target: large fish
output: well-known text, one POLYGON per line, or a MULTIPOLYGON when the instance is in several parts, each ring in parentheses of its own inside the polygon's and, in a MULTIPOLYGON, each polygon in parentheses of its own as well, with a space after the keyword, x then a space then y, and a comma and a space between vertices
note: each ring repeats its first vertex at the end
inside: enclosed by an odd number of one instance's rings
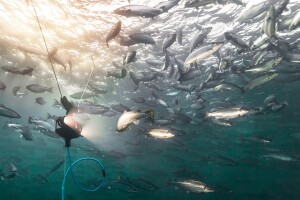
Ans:
POLYGON ((135 33, 128 36, 128 37, 138 43, 147 44, 155 45, 156 44, 154 40, 149 34, 141 33, 135 33))
POLYGON ((192 92, 196 89, 196 85, 192 84, 186 85, 179 84, 175 84, 174 86, 173 84, 173 88, 175 88, 175 89, 191 93, 192 92))
POLYGON ((275 9, 273 5, 272 5, 266 15, 264 21, 262 28, 262 32, 264 33, 270 38, 274 36, 275 36, 275 30, 276 20, 275 9))
POLYGON ((107 92, 107 90, 102 88, 103 86, 102 85, 91 82, 88 83, 88 84, 93 91, 99 94, 106 94, 107 92))
POLYGON ((249 90, 261 85, 262 85, 278 76, 278 74, 276 73, 272 74, 268 74, 255 79, 250 82, 244 86, 243 85, 243 90, 249 90))
POLYGON ((21 118, 21 116, 15 111, 7 107, 2 104, 0 104, 0 116, 6 117, 9 118, 21 118))
POLYGON ((170 184, 175 185, 180 188, 186 191, 194 193, 207 193, 214 192, 214 190, 210 188, 205 184, 202 182, 191 179, 187 179, 189 180, 175 181, 167 181, 167 184, 170 185, 170 184))
POLYGON ((26 88, 30 91, 36 93, 43 93, 48 92, 53 93, 53 87, 44 87, 38 84, 29 84, 31 85, 27 85, 26 88))
POLYGON ((212 29, 212 27, 209 27, 205 29, 204 30, 197 33, 194 37, 191 42, 190 51, 190 53, 196 48, 200 45, 202 45, 207 36, 210 32, 212 29))
POLYGON ((297 12, 294 17, 289 27, 290 32, 292 30, 293 30, 300 25, 300 10, 298 11, 297 12))
POLYGON ((244 116, 248 113, 251 112, 247 109, 242 108, 244 107, 239 107, 238 106, 234 107, 226 108, 214 111, 208 112, 206 114, 206 118, 217 119, 222 119, 227 120, 236 118, 244 116))
POLYGON ((3 129, 8 128, 12 128, 16 130, 17 132, 21 133, 24 139, 30 141, 34 140, 33 139, 33 138, 30 128, 27 126, 26 126, 16 123, 6 122, 3 128, 3 129))
POLYGON ((42 127, 41 128, 46 130, 53 131, 55 130, 54 124, 52 124, 46 121, 47 120, 39 119, 33 119, 33 118, 29 116, 28 121, 29 124, 34 124, 38 127, 42 127))
POLYGON ((242 23, 247 20, 250 20, 258 16, 268 10, 269 6, 272 2, 267 0, 267 1, 259 3, 259 4, 254 5, 240 14, 238 18, 236 18, 236 21, 240 21, 238 22, 242 23))
POLYGON ((10 66, 2 66, 1 69, 8 72, 16 74, 25 75, 33 76, 32 75, 32 73, 33 71, 35 69, 29 66, 18 67, 10 66))
POLYGON ((120 34, 121 27, 121 23, 122 25, 121 21, 119 21, 111 28, 106 37, 106 44, 108 48, 109 46, 109 41, 113 39, 118 36, 119 32, 120 34))
POLYGON ((176 40, 176 33, 172 33, 174 34, 168 36, 163 42, 163 52, 166 52, 167 48, 169 48, 176 40))
POLYGON ((183 26, 182 26, 178 28, 176 34, 176 40, 178 44, 182 45, 183 30, 183 26))
POLYGON ((136 51, 130 51, 130 53, 129 51, 125 57, 124 57, 123 61, 123 65, 125 66, 132 62, 134 62, 136 58, 136 51))
POLYGON ((250 69, 244 70, 247 72, 257 73, 270 71, 270 70, 274 68, 278 65, 279 65, 282 60, 282 57, 277 57, 266 61, 262 63, 252 67, 250 69))
POLYGON ((117 71, 107 71, 106 76, 109 77, 113 77, 118 79, 122 79, 126 77, 127 73, 127 69, 121 69, 121 72, 117 71))
POLYGON ((165 1, 161 2, 152 8, 160 9, 163 11, 161 12, 166 12, 175 6, 181 1, 179 0, 167 0, 169 1, 165 1))
POLYGON ((180 76, 178 80, 179 81, 187 81, 197 78, 195 77, 200 77, 202 74, 203 73, 199 70, 192 69, 187 72, 183 74, 180 74, 180 76))
POLYGON ((124 113, 126 111, 130 111, 131 109, 126 106, 122 104, 114 104, 110 106, 111 108, 112 109, 119 112, 124 113))
POLYGON ((170 130, 166 129, 156 128, 158 129, 153 129, 149 130, 148 135, 154 138, 159 139, 167 139, 171 138, 175 136, 170 130))
POLYGON ((80 103, 78 107, 78 112, 80 113, 84 113, 97 115, 106 113, 109 109, 108 107, 98 104, 90 103, 80 103))
POLYGON ((212 4, 215 4, 219 1, 217 0, 189 0, 185 3, 184 7, 187 8, 194 8, 199 9, 199 7, 201 7, 212 4))
POLYGON ((162 69, 163 71, 167 70, 170 65, 170 58, 168 53, 165 53, 164 65, 163 65, 162 69))
POLYGON ((290 0, 281 0, 276 4, 275 5, 275 15, 277 19, 281 14, 282 14, 284 10, 287 10, 287 5, 288 5, 290 0))
POLYGON ((153 18, 156 16, 157 16, 162 13, 162 11, 161 9, 153 8, 148 6, 140 5, 128 5, 119 8, 113 11, 114 14, 116 14, 128 17, 138 17, 153 18))
POLYGON ((186 58, 185 63, 186 64, 190 64, 194 62, 199 62, 209 57, 214 53, 220 49, 223 45, 225 43, 221 42, 214 42, 216 43, 207 44, 200 47, 196 49, 186 58))
POLYGON ((241 49, 250 49, 249 45, 245 42, 238 36, 235 34, 231 32, 225 32, 224 35, 226 39, 230 41, 233 45, 241 49))
POLYGON ((76 99, 86 99, 91 98, 96 96, 96 94, 87 92, 76 92, 78 93, 74 93, 70 95, 71 98, 76 99))
POLYGON ((140 119, 143 118, 147 118, 152 122, 154 123, 154 111, 150 110, 149 110, 145 112, 137 111, 124 111, 124 112, 120 117, 117 124, 117 131, 121 132, 127 129, 127 128, 130 124, 135 123, 137 124, 140 119))

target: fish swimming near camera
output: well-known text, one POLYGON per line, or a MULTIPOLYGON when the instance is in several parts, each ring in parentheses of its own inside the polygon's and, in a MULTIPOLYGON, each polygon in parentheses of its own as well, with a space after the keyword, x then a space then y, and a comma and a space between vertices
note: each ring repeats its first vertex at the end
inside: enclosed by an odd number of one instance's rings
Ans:
POLYGON ((21 115, 19 114, 15 111, 7 107, 2 104, 0 104, 0 116, 6 117, 9 118, 21 118, 21 115))
POLYGON ((150 110, 143 112, 139 110, 137 111, 124 111, 124 112, 120 117, 117 124, 117 130, 118 132, 122 132, 126 130, 129 126, 129 125, 134 124, 132 123, 138 124, 140 119, 145 118, 149 119, 150 121, 154 123, 154 111, 152 110, 150 110))
POLYGON ((18 132, 22 134, 22 136, 25 140, 32 141, 33 139, 32 132, 31 134, 31 129, 27 126, 22 125, 17 123, 8 122, 4 125, 3 129, 8 128, 12 128, 16 130, 18 132))

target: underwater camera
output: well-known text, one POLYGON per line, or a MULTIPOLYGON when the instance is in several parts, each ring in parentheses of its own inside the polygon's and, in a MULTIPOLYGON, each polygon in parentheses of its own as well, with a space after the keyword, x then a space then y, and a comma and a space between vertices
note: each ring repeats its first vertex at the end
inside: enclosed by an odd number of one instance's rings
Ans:
POLYGON ((82 137, 81 133, 82 129, 81 124, 74 120, 73 117, 67 116, 63 116, 65 117, 59 117, 56 121, 55 128, 55 132, 60 136, 65 139, 65 145, 66 147, 70 147, 70 143, 72 139, 80 137, 82 137))

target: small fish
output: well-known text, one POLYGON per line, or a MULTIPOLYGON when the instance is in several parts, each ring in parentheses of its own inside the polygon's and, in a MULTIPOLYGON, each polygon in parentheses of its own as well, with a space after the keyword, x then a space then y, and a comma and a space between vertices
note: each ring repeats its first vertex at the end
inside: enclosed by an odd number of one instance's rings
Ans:
POLYGON ((125 66, 129 64, 130 63, 134 62, 135 61, 137 52, 135 51, 130 51, 130 53, 129 51, 125 57, 124 56, 123 63, 124 67, 125 66))
POLYGON ((37 97, 35 103, 42 105, 46 104, 46 102, 42 97, 38 97, 38 99, 37 97))
POLYGON ((19 86, 17 86, 13 88, 12 91, 14 96, 17 96, 22 97, 23 95, 27 95, 27 92, 26 91, 22 92, 19 91, 21 87, 19 86))
POLYGON ((154 111, 150 110, 149 110, 145 112, 137 111, 124 111, 124 112, 120 117, 117 124, 117 130, 118 132, 122 132, 127 129, 130 124, 134 123, 138 123, 138 119, 139 120, 142 118, 147 118, 152 122, 154 122, 154 111))
POLYGON ((26 88, 30 91, 36 93, 43 93, 48 92, 53 93, 53 87, 49 87, 49 88, 41 86, 42 85, 36 84, 29 84, 31 85, 27 85, 26 88))
POLYGON ((6 86, 4 82, 0 81, 0 90, 5 90, 6 88, 6 86))
POLYGON ((133 97, 130 99, 136 103, 144 103, 145 101, 146 100, 142 97, 133 97))
POLYGON ((12 128, 16 130, 17 132, 21 133, 24 139, 30 141, 34 140, 33 139, 33 138, 30 128, 27 126, 22 125, 17 123, 8 122, 4 125, 3 129, 8 128, 12 128))

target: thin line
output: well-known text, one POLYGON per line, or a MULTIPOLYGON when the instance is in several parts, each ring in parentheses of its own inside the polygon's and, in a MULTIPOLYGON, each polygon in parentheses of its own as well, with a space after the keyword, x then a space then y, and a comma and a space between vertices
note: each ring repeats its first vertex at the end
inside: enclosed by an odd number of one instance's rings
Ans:
POLYGON ((91 58, 93 63, 93 67, 91 71, 88 79, 84 89, 82 93, 81 97, 78 103, 77 107, 80 105, 81 101, 86 90, 88 84, 91 78, 91 76, 95 67, 95 64, 92 55, 91 58))
POLYGON ((50 55, 46 41, 43 33, 42 28, 40 24, 39 17, 38 19, 37 13, 35 7, 33 3, 33 0, 31 0, 31 3, 34 10, 37 21, 39 25, 39 26, 43 39, 47 52, 49 61, 50 61, 52 68, 57 84, 61 97, 62 97, 62 94, 59 83, 58 82, 57 76, 55 71, 54 68, 52 61, 50 57, 50 55))

